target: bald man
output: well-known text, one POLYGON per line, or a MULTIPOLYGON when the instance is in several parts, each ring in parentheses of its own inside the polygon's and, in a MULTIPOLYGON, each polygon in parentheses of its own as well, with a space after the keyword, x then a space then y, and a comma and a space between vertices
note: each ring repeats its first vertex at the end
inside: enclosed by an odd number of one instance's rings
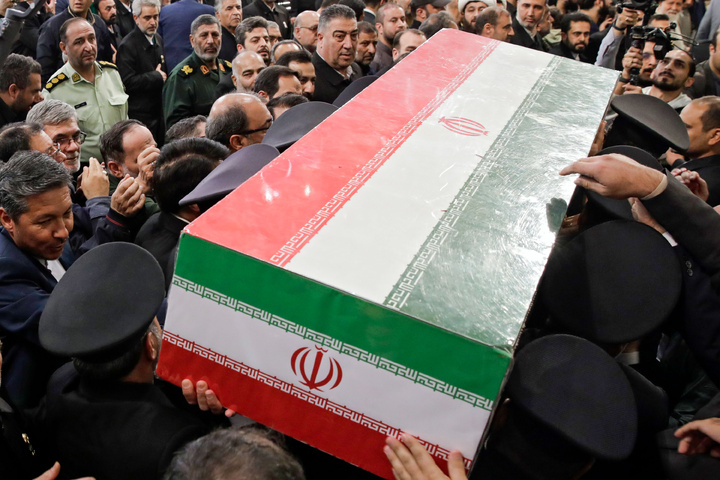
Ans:
POLYGON ((253 95, 242 93, 231 93, 219 98, 213 105, 207 120, 206 131, 207 137, 224 145, 234 152, 252 144, 261 143, 266 133, 273 121, 271 114, 260 99, 253 95))

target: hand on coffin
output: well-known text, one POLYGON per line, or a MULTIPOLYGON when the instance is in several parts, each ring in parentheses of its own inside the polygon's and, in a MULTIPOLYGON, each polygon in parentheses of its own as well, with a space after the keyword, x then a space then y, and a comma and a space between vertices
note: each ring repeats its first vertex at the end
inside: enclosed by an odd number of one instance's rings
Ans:
POLYGON ((467 480, 462 456, 460 452, 454 451, 450 453, 448 463, 449 477, 444 474, 427 451, 417 439, 407 434, 401 434, 402 442, 393 437, 387 437, 384 452, 391 464, 395 478, 399 480, 467 480))
POLYGON ((720 418, 710 418, 704 420, 694 421, 687 424, 677 430, 673 435, 681 440, 678 446, 678 452, 682 454, 689 455, 701 454, 709 452, 712 457, 720 458, 720 418))
POLYGON ((231 417, 237 413, 230 409, 225 409, 214 392, 209 388, 207 382, 200 380, 195 385, 188 379, 182 380, 182 392, 188 404, 197 405, 203 411, 210 411, 214 414, 220 414, 224 412, 226 417, 231 417))
POLYGON ((642 165, 626 156, 617 154, 610 154, 581 159, 560 171, 560 175, 567 175, 575 173, 581 174, 575 181, 576 185, 589 189, 609 198, 624 199, 632 197, 642 198, 654 192, 664 178, 664 174, 657 170, 642 165))
MULTIPOLYGON (((58 477, 60 470, 60 463, 56 462, 51 468, 35 479, 36 480, 54 480, 58 477)), ((85 477, 76 480, 95 480, 94 477, 85 477)))

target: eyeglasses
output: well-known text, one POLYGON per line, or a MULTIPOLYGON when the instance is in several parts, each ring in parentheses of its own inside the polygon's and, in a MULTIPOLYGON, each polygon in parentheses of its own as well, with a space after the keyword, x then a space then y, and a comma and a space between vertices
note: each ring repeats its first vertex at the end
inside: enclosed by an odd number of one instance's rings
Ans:
POLYGON ((56 143, 60 148, 69 146, 71 141, 75 142, 78 145, 82 145, 88 135, 84 132, 80 131, 71 137, 67 137, 65 138, 59 139, 56 143))
POLYGON ((252 130, 251 130, 244 131, 237 134, 242 135, 246 136, 255 133, 266 131, 272 126, 272 121, 271 119, 269 125, 268 125, 264 127, 252 130))
POLYGON ((306 27, 304 26, 298 27, 302 29, 303 28, 310 30, 314 33, 317 33, 318 29, 318 25, 315 25, 311 27, 306 27))
POLYGON ((59 142, 55 142, 49 147, 48 147, 44 153, 48 155, 49 156, 54 157, 59 151, 60 153, 60 144, 59 142))

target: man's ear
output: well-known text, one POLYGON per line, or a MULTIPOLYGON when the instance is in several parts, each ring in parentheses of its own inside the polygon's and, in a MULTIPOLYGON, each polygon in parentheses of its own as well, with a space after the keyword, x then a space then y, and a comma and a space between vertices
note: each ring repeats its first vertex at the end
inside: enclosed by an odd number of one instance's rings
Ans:
POLYGON ((237 80, 235 75, 233 74, 232 73, 231 77, 233 85, 237 88, 237 80))
POLYGON ((693 85, 694 81, 695 81, 694 77, 687 77, 689 78, 685 81, 684 88, 688 88, 693 85))
POLYGON ((492 37, 494 33, 494 29, 495 27, 489 23, 486 23, 483 25, 482 36, 488 37, 492 37))
POLYGON ((398 50, 394 48, 392 50, 392 58, 395 62, 400 55, 398 50))
POLYGON ((124 177, 124 170, 121 165, 117 162, 113 160, 109 160, 108 162, 107 160, 107 168, 110 173, 114 176, 121 179, 124 177))
POLYGON ((66 46, 63 42, 59 42, 59 46, 60 48, 62 53, 67 55, 67 51, 66 46))
POLYGON ((237 51, 240 52, 244 49, 244 46, 240 44, 237 44, 237 51))
POLYGON ((147 360, 154 361, 158 358, 160 349, 160 338, 159 340, 151 330, 147 335, 145 341, 145 353, 147 360))
POLYGON ((232 135, 229 140, 229 144, 231 149, 236 151, 239 150, 245 146, 246 146, 247 141, 245 136, 243 135, 239 135, 235 134, 237 135, 232 135))
POLYGON ((711 147, 719 143, 720 141, 720 128, 715 128, 711 130, 711 133, 708 139, 708 143, 711 147))
POLYGON ((15 84, 11 84, 8 88, 8 93, 11 99, 11 100, 15 100, 22 90, 15 84))
POLYGON ((4 208, 0 207, 0 223, 8 232, 12 237, 14 233, 14 227, 15 225, 9 214, 5 210, 4 208))
POLYGON ((263 103, 267 104, 267 103, 270 99, 268 93, 262 90, 256 93, 260 96, 263 103))

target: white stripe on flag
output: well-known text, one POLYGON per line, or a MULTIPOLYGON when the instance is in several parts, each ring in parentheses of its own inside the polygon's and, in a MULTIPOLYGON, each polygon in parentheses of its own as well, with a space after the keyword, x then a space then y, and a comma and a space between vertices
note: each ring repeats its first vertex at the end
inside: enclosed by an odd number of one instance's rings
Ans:
POLYGON ((553 57, 549 55, 523 55, 522 49, 501 44, 470 76, 419 128, 298 254, 286 265, 287 269, 378 303, 382 303, 475 168, 537 81, 553 57), (453 132, 438 122, 444 117, 466 118, 481 124, 488 131, 487 135, 466 136, 453 132))

